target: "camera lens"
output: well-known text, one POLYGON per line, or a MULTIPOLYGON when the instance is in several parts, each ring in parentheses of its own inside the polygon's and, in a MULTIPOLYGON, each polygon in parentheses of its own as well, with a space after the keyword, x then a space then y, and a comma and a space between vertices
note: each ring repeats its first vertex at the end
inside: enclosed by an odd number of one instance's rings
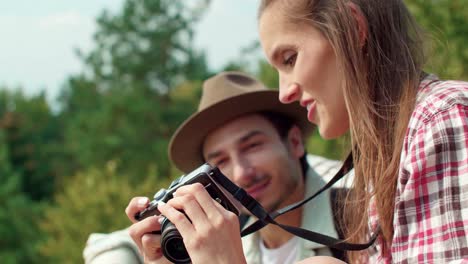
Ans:
POLYGON ((166 218, 163 219, 161 230, 162 231, 161 238, 161 245, 164 256, 170 261, 174 263, 190 263, 190 258, 183 242, 183 239, 179 232, 176 228, 174 224, 173 224, 166 218))

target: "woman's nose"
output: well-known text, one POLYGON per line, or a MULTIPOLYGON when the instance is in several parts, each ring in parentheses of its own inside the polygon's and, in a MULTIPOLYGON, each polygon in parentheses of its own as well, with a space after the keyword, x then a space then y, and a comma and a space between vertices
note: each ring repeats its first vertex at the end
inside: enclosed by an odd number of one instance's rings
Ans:
POLYGON ((289 84, 280 85, 279 94, 279 101, 285 104, 292 103, 292 102, 300 100, 300 93, 301 93, 299 85, 296 83, 287 83, 289 84))

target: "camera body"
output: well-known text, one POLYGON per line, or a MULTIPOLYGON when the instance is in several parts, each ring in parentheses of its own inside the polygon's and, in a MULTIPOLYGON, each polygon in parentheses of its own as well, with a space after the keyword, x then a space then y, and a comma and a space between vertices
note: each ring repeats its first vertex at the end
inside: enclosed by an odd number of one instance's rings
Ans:
POLYGON ((153 199, 147 207, 146 209, 136 214, 134 219, 140 221, 147 217, 154 215, 161 215, 157 207, 160 202, 164 202, 165 203, 172 199, 174 193, 179 187, 196 183, 201 183, 213 199, 220 203, 224 208, 239 215, 240 213, 236 200, 213 179, 212 175, 216 173, 221 173, 218 168, 210 166, 210 165, 206 163, 204 164, 188 174, 180 176, 171 183, 168 189, 161 189, 154 195, 153 199))
MULTIPOLYGON (((170 185, 168 189, 162 189, 158 191, 146 209, 136 214, 135 219, 139 221, 153 215, 161 215, 157 208, 159 203, 163 202, 167 202, 172 199, 175 191, 182 186, 197 183, 202 184, 212 198, 219 203, 226 209, 240 216, 240 209, 239 204, 232 196, 229 192, 228 192, 214 180, 213 176, 218 173, 221 174, 218 168, 210 166, 210 165, 206 163, 193 171, 174 180, 170 185)), ((190 259, 183 243, 183 240, 180 234, 172 223, 166 218, 164 218, 161 227, 161 246, 163 253, 167 259, 175 263, 190 263, 190 259)))

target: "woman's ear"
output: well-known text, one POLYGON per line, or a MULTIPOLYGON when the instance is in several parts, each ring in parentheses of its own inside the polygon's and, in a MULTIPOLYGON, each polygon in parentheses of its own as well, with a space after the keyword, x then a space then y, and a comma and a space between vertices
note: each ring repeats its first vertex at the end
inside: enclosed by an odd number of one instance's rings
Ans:
POLYGON ((355 4, 356 3, 348 2, 347 4, 351 11, 351 13, 355 20, 358 26, 358 30, 359 36, 360 45, 362 48, 365 44, 368 36, 368 25, 367 20, 364 15, 360 7, 355 4))
POLYGON ((298 126, 295 125, 289 130, 288 135, 288 144, 291 152, 295 157, 299 158, 303 156, 305 152, 305 148, 304 146, 302 133, 298 126))

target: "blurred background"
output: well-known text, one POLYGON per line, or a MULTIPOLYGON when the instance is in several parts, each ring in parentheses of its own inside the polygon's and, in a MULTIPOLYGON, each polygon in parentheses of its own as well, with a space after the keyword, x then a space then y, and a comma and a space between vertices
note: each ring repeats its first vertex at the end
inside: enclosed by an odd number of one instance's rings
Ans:
MULTIPOLYGON (((167 159, 167 146, 171 135, 180 123, 196 109, 203 79, 223 70, 242 70, 254 75, 271 87, 277 87, 277 76, 264 60, 258 43, 256 17, 257 0, 185 0, 86 0, 73 2, 56 0, 29 1, 20 0, 0 3, 0 141, 0 263, 81 263, 83 247, 90 232, 108 232, 126 227, 129 223, 123 211, 130 198, 136 195, 150 196, 180 174, 167 159)), ((468 79, 468 0, 406 0, 412 12, 426 30, 429 41, 427 71, 437 73, 441 78, 468 79)), ((308 141, 309 152, 337 159, 341 158, 345 139, 324 142, 314 135, 308 141)))

